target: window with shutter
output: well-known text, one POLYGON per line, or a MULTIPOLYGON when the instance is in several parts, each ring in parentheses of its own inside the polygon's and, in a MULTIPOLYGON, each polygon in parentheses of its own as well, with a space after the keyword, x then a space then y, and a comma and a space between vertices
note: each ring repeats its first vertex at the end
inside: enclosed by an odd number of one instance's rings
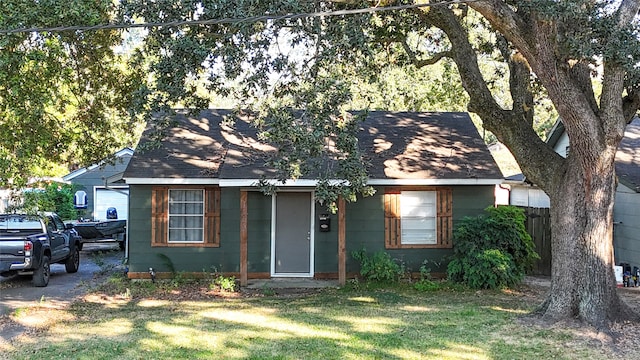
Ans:
POLYGON ((220 242, 220 189, 216 187, 197 188, 171 187, 155 187, 152 191, 152 246, 177 247, 218 247, 220 242))
POLYGON ((389 249, 412 248, 449 248, 453 245, 451 240, 452 232, 452 192, 450 188, 442 187, 405 187, 401 188, 386 188, 384 197, 385 217, 385 247, 389 249))

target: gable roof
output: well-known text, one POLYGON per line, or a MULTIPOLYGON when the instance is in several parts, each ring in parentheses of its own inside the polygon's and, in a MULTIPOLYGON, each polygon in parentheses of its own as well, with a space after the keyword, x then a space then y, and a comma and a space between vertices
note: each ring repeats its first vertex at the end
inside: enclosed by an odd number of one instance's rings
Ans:
MULTIPOLYGON (((501 182, 502 174, 467 113, 429 113, 372 111, 361 125, 358 135, 359 145, 367 163, 371 185, 396 184, 426 185, 449 184, 495 184, 501 182)), ((126 182, 132 184, 219 184, 223 186, 250 186, 263 176, 268 177, 275 173, 263 165, 276 149, 258 140, 256 131, 247 118, 236 118, 234 125, 223 124, 223 117, 230 114, 230 110, 205 110, 196 118, 181 114, 177 116, 175 126, 166 130, 167 135, 158 148, 135 152, 124 175, 126 182)), ((315 179, 308 178, 290 182, 285 185, 315 185, 315 179)), ((140 143, 147 142, 154 128, 148 127, 140 143)))
MULTIPOLYGON (((107 166, 112 166, 105 161, 101 161, 101 162, 82 168, 76 170, 64 176, 63 175, 63 180, 68 182, 89 172, 98 171, 107 166)), ((113 158, 118 159, 125 159, 130 158, 134 154, 134 150, 128 147, 127 147, 120 150, 113 155, 113 158)), ((108 182, 114 182, 120 179, 115 179, 108 182)))
MULTIPOLYGON (((616 153, 615 166, 616 173, 618 177, 619 182, 636 192, 640 192, 640 118, 636 117, 625 127, 624 136, 620 143, 616 153)), ((549 134, 547 141, 548 144, 555 148, 555 146, 565 132, 565 128, 562 122, 558 120, 549 134)))

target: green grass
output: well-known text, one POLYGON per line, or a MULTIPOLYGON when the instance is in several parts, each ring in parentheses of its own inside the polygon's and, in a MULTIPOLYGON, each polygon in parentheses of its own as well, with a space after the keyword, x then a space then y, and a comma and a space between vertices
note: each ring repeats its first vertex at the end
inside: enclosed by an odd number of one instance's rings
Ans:
MULTIPOLYGON (((568 330, 543 328, 521 323, 517 319, 533 310, 531 299, 519 294, 495 291, 451 291, 418 292, 407 286, 384 288, 362 286, 358 289, 329 289, 317 294, 301 296, 259 296, 248 298, 225 298, 203 301, 173 301, 121 297, 110 302, 105 296, 86 297, 85 301, 74 303, 57 322, 34 335, 19 338, 0 352, 0 356, 13 359, 347 359, 584 359, 612 358, 598 346, 585 346, 589 341, 568 330)), ((142 286, 142 293, 149 294, 149 283, 130 282, 131 293, 137 293, 142 286)))

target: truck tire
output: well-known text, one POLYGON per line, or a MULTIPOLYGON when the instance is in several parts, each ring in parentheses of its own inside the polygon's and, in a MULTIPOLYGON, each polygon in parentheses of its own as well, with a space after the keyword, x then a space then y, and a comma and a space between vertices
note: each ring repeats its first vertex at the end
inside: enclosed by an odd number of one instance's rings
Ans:
POLYGON ((39 287, 46 287, 48 284, 50 276, 50 261, 48 256, 43 255, 40 266, 34 271, 32 280, 34 286, 39 287))
POLYGON ((70 255, 67 259, 65 263, 65 269, 67 273, 75 273, 78 271, 79 267, 80 257, 79 248, 76 246, 74 246, 72 251, 70 255))

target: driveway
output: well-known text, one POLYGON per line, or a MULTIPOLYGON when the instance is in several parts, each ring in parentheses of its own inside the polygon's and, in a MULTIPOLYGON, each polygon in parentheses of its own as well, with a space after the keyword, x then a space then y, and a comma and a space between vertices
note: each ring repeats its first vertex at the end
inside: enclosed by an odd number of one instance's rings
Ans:
MULTIPOLYGON (((51 274, 50 281, 47 287, 34 287, 29 276, 17 276, 6 278, 0 277, 0 320, 20 309, 26 308, 43 303, 55 308, 64 308, 79 296, 84 294, 89 287, 96 285, 96 279, 102 271, 120 266, 123 262, 123 252, 119 250, 117 243, 86 243, 80 255, 80 266, 78 272, 73 274, 66 273, 64 264, 51 264, 51 274)), ((5 321, 0 322, 0 343, 20 334, 23 330, 18 324, 5 321)))

